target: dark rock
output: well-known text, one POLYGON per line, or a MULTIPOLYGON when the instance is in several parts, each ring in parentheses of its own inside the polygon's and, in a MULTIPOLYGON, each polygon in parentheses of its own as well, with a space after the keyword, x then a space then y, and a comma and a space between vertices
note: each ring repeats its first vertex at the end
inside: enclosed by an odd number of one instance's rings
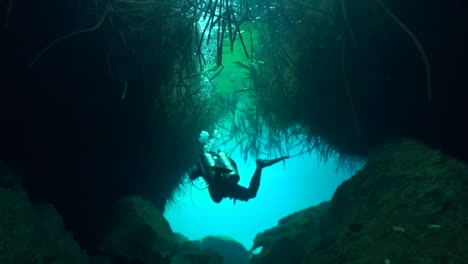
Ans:
POLYGON ((171 260, 171 263, 169 264, 193 264, 190 261, 180 257, 175 256, 175 258, 174 256, 171 260))
POLYGON ((182 263, 180 264, 190 263, 194 264, 198 263, 201 264, 205 263, 218 264, 223 264, 223 258, 218 254, 210 250, 206 250, 203 246, 201 241, 197 240, 190 241, 184 236, 180 234, 176 233, 175 236, 177 237, 178 245, 175 256, 171 260, 171 264, 182 263))
POLYGON ((251 251, 261 248, 261 252, 259 254, 252 256, 251 263, 269 263, 273 264, 288 263, 299 263, 306 252, 308 243, 314 243, 325 248, 325 243, 330 240, 326 235, 328 231, 325 230, 329 205, 328 201, 316 206, 300 211, 281 219, 276 227, 267 230, 257 235, 254 240, 254 244, 251 251))
POLYGON ((202 239, 202 245, 205 250, 209 250, 214 252, 222 256, 225 264, 249 264, 249 254, 242 244, 232 239, 224 237, 208 236, 202 239))
POLYGON ((17 190, 7 189, 0 187, 0 209, 1 213, 0 222, 0 264, 27 263, 80 264, 88 263, 88 258, 86 253, 79 246, 72 237, 65 229, 61 217, 53 206, 48 204, 38 204, 34 205, 29 202, 27 195, 23 191, 17 190))
POLYGON ((252 258, 252 263, 383 263, 389 261, 393 263, 435 264, 442 263, 465 263, 468 258, 468 233, 466 229, 468 221, 468 166, 410 139, 402 139, 386 145, 371 153, 365 167, 337 189, 330 203, 326 203, 302 211, 282 219, 276 227, 258 235, 255 239, 254 248, 263 246, 262 252, 252 258))
POLYGON ((361 224, 351 224, 349 227, 349 229, 353 232, 358 232, 362 229, 363 225, 361 224))
POLYGON ((110 256, 102 262, 110 260, 113 264, 147 264, 160 263, 183 264, 223 264, 222 257, 214 252, 208 251, 203 249, 200 241, 191 241, 181 234, 174 234, 169 224, 162 214, 148 201, 136 196, 132 196, 123 199, 118 202, 111 214, 105 228, 99 238, 98 249, 102 254, 110 256))
POLYGON ((182 252, 197 251, 203 251, 202 242, 197 240, 192 241, 186 240, 188 241, 183 241, 179 243, 178 248, 178 252, 182 252))
POLYGON ((16 173, 16 171, 8 166, 7 165, 4 161, 0 160, 0 187, 3 187, 17 190, 21 189, 22 181, 22 180, 21 176, 16 173))
POLYGON ((90 264, 115 264, 111 259, 110 257, 106 256, 94 256, 90 258, 90 264))
POLYGON ((209 251, 190 251, 188 252, 182 252, 178 254, 178 255, 171 259, 173 261, 176 263, 181 263, 186 264, 184 263, 199 264, 224 264, 222 256, 219 255, 209 251))
POLYGON ((114 257, 119 257, 130 261, 137 260, 144 264, 157 263, 171 257, 177 245, 176 240, 169 224, 162 214, 148 201, 138 197, 134 196, 122 199, 118 202, 110 217, 106 228, 100 237, 98 245, 99 252, 114 257))

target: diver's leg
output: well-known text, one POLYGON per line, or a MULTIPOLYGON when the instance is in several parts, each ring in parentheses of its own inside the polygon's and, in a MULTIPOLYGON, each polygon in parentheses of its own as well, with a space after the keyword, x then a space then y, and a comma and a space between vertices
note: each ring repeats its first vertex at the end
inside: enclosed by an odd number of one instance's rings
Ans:
POLYGON ((235 189, 232 191, 234 192, 232 196, 237 199, 239 200, 246 201, 252 198, 255 198, 259 189, 261 178, 262 169, 264 168, 272 165, 287 158, 288 157, 283 157, 278 159, 270 160, 257 160, 257 164, 256 169, 252 177, 248 188, 243 187, 237 185, 235 189))
POLYGON ((248 189, 248 191, 250 198, 252 198, 256 197, 260 184, 262 169, 262 167, 257 166, 257 167, 251 179, 248 189))
POLYGON ((261 171, 262 171, 261 167, 257 167, 254 174, 251 179, 249 186, 249 188, 244 187, 237 184, 232 185, 228 192, 227 197, 233 198, 234 199, 243 201, 247 201, 252 198, 256 197, 259 188, 261 175, 261 171))
POLYGON ((230 191, 229 197, 232 198, 243 201, 247 201, 252 198, 255 198, 259 189, 261 178, 262 169, 266 167, 270 166, 289 157, 285 156, 287 157, 283 157, 271 160, 257 160, 256 162, 257 164, 256 169, 252 177, 248 188, 246 188, 237 184, 233 186, 233 187, 230 191))
POLYGON ((270 166, 287 158, 289 157, 282 157, 277 159, 269 160, 257 160, 256 163, 257 164, 256 169, 251 179, 248 189, 248 198, 252 198, 256 197, 260 184, 262 169, 266 167, 270 166))

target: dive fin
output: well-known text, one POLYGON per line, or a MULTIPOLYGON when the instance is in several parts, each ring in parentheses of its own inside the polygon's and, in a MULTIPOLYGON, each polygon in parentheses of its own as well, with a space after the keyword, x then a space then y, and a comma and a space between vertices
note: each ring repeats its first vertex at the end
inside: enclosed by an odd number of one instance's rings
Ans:
POLYGON ((257 167, 262 168, 268 167, 286 159, 290 157, 288 156, 278 158, 269 160, 259 159, 256 161, 257 167))

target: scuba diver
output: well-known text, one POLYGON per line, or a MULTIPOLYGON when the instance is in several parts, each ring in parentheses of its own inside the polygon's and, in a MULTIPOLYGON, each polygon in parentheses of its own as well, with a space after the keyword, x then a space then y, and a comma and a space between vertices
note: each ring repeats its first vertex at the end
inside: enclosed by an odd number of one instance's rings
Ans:
POLYGON ((262 169, 270 166, 285 159, 290 158, 287 156, 270 160, 256 160, 256 169, 252 177, 248 188, 245 187, 238 184, 240 177, 238 173, 237 166, 235 162, 223 152, 219 151, 217 152, 206 152, 201 156, 201 160, 197 163, 196 167, 189 173, 189 177, 192 181, 200 177, 202 177, 208 185, 209 194, 215 203, 220 203, 222 199, 227 197, 234 200, 234 204, 236 200, 247 201, 252 198, 256 197, 260 184, 262 169))

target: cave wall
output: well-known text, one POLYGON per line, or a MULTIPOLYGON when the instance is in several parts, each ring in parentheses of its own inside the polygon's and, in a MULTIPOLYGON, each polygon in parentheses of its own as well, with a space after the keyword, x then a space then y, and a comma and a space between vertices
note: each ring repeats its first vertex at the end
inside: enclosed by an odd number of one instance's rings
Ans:
POLYGON ((95 29, 63 40, 50 48, 31 67, 31 63, 40 51, 55 39, 80 29, 94 27, 101 17, 91 8, 94 1, 6 1, 0 8, 2 21, 0 48, 1 79, 0 114, 1 129, 0 144, 0 158, 22 173, 24 185, 32 200, 51 202, 64 217, 64 222, 84 248, 92 251, 95 241, 95 232, 103 215, 115 200, 125 195, 138 194, 152 201, 159 210, 163 211, 167 200, 180 181, 183 172, 190 165, 187 158, 180 164, 180 154, 190 152, 191 142, 185 141, 174 144, 167 116, 154 107, 154 100, 177 55, 174 47, 158 48, 153 45, 162 43, 162 35, 154 34, 140 42, 133 43, 138 49, 135 53, 125 47, 131 40, 125 43, 109 19, 105 19, 102 25, 95 29), (144 83, 151 75, 151 85, 144 83), (7 12, 10 2, 13 7, 7 12))

